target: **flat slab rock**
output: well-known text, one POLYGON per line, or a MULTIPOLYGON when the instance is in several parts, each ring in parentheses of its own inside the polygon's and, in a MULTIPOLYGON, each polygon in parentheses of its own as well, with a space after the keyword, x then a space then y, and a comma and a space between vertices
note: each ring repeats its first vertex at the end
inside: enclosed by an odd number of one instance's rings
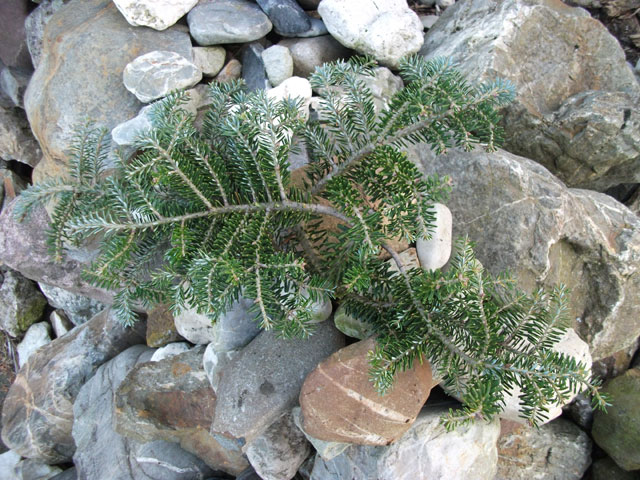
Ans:
POLYGON ((355 343, 336 352, 317 366, 309 375, 305 381, 300 394, 300 404, 303 416, 303 429, 308 435, 324 441, 343 442, 365 445, 387 445, 401 437, 411 426, 427 399, 433 385, 431 370, 429 363, 416 364, 413 369, 398 374, 390 391, 382 396, 376 391, 369 377, 368 352, 376 348, 376 340, 370 339, 355 343))

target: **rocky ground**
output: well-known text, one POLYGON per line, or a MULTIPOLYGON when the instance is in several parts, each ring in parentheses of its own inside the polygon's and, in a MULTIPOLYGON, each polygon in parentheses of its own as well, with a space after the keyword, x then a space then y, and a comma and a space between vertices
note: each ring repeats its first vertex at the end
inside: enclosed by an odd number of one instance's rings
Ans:
MULTIPOLYGON (((640 478, 640 108, 640 3, 636 0, 297 0, 5 0, 0 6, 0 330, 0 400, 3 404, 2 439, 9 451, 0 451, 0 480, 143 479, 351 479, 510 480, 531 478, 604 480, 640 478), (21 224, 12 216, 13 200, 28 184, 64 174, 72 129, 88 117, 111 131, 112 147, 132 156, 135 134, 150 125, 148 106, 175 88, 189 89, 188 110, 200 117, 207 106, 206 83, 243 78, 250 89, 265 88, 271 97, 301 96, 308 114, 314 115, 314 94, 307 78, 316 66, 357 53, 371 54, 382 65, 368 82, 380 109, 403 84, 396 70, 402 55, 447 56, 473 81, 504 78, 515 84, 517 98, 504 112, 505 148, 494 153, 452 151, 438 157, 426 146, 413 147, 407 152, 425 174, 450 175, 453 189, 447 206, 438 206, 442 250, 424 244, 404 245, 403 258, 425 269, 446 265, 452 238, 467 235, 475 242, 479 260, 491 272, 511 271, 525 290, 562 282, 571 287, 572 328, 556 348, 590 365, 614 400, 607 414, 593 413, 586 398, 578 394, 561 406, 549 406, 548 422, 536 430, 519 423, 513 391, 501 418, 445 432, 439 416, 457 402, 439 386, 428 363, 403 373, 391 394, 380 398, 368 381, 367 353, 373 345, 367 326, 346 315, 340 305, 314 304, 318 332, 309 340, 283 340, 257 328, 246 312, 252 301, 241 300, 213 327, 205 317, 188 310, 175 317, 159 305, 132 329, 123 328, 109 313, 113 293, 88 284, 80 275, 95 253, 95 245, 74 249, 61 265, 51 262, 44 235, 50 218, 43 208, 21 224)), ((302 154, 290 159, 294 168, 306 165, 302 154)))

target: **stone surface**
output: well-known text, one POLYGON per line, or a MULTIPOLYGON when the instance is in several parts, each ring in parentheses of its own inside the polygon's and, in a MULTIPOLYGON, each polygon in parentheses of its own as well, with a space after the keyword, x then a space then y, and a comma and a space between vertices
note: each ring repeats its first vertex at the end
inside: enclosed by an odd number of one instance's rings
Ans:
POLYGON ((427 270, 433 270, 441 268, 447 263, 451 254, 452 244, 452 227, 453 221, 451 212, 444 204, 436 203, 432 206, 435 214, 434 230, 430 239, 420 238, 416 239, 416 248, 421 267, 427 270))
POLYGON ((262 480, 290 480, 295 476, 298 469, 312 450, 304 435, 296 426, 290 412, 287 412, 267 428, 265 432, 256 438, 247 446, 246 453, 249 461, 262 480))
POLYGON ((146 340, 148 347, 161 347, 170 343, 178 341, 182 338, 176 329, 173 316, 169 309, 166 305, 158 305, 148 314, 147 323, 146 340))
POLYGON ((0 328, 11 336, 16 337, 27 330, 31 325, 37 322, 42 318, 47 302, 35 284, 18 273, 13 271, 6 271, 0 288, 0 328))
POLYGON ((254 315, 249 313, 249 309, 253 304, 253 300, 242 299, 234 303, 228 312, 224 313, 213 325, 211 319, 207 315, 199 314, 194 310, 184 310, 174 318, 176 329, 180 335, 190 342, 196 344, 214 344, 217 351, 227 351, 239 348, 250 342, 260 331, 258 324, 254 319, 254 315))
POLYGON ((182 17, 190 11, 198 2, 197 0, 114 0, 115 5, 129 23, 134 26, 144 26, 152 28, 156 30, 164 30, 173 25, 182 17))
POLYGON ((368 354, 376 345, 374 338, 353 344, 338 351, 318 365, 306 378, 300 393, 300 405, 302 410, 304 431, 311 436, 325 441, 346 442, 364 445, 387 445, 398 439, 410 428, 428 397, 433 384, 429 362, 416 363, 413 369, 398 374, 390 391, 382 396, 376 391, 370 380, 369 372, 370 368, 368 354))
POLYGON ((42 461, 31 459, 22 459, 14 468, 15 480, 48 480, 53 478, 58 474, 62 473, 62 469, 56 466, 52 466, 41 462, 42 461))
POLYGON ((47 299, 49 304, 55 308, 64 310, 68 317, 75 326, 83 323, 90 319, 107 306, 103 303, 84 296, 75 294, 69 291, 42 282, 38 284, 47 299))
POLYGON ((21 342, 17 345, 18 361, 20 367, 24 366, 28 359, 41 347, 51 342, 51 326, 46 322, 40 322, 30 326, 21 342))
POLYGON ((302 38, 315 37, 329 34, 328 30, 322 19, 310 17, 310 26, 309 30, 293 35, 282 35, 291 37, 302 38))
POLYGON ((221 44, 250 42, 261 38, 271 31, 273 25, 257 4, 244 0, 216 0, 218 1, 201 3, 191 10, 187 17, 190 33, 197 43, 204 46, 221 44))
POLYGON ((317 455, 310 480, 333 480, 337 479, 364 480, 431 480, 435 479, 450 480, 493 480, 497 469, 497 453, 496 442, 500 429, 497 419, 490 423, 479 421, 464 427, 457 428, 451 432, 446 432, 440 423, 440 417, 448 411, 444 408, 436 407, 427 407, 421 413, 416 421, 406 434, 389 447, 351 446, 340 455, 327 462, 317 455))
POLYGON ((594 417, 592 436, 595 442, 608 453, 611 458, 622 468, 627 471, 640 469, 640 451, 637 447, 640 443, 640 368, 629 369, 625 374, 611 380, 604 385, 603 390, 612 397, 612 405, 607 408, 607 413, 596 411, 594 417))
POLYGON ((189 351, 192 347, 190 343, 184 342, 175 342, 166 345, 156 350, 151 357, 149 361, 158 361, 189 351))
POLYGON ((50 315, 49 320, 54 332, 56 338, 58 338, 69 332, 74 326, 74 325, 68 318, 64 311, 60 310, 54 310, 50 315))
POLYGON ((611 459, 607 457, 593 461, 591 472, 591 480, 640 480, 640 472, 629 472, 622 469, 611 459))
POLYGON ((301 407, 294 407, 292 414, 295 424, 311 444, 319 455, 325 460, 330 460, 341 454, 345 450, 352 445, 351 443, 337 442, 321 440, 314 437, 305 432, 303 422, 301 407))
POLYGON ((28 16, 24 23, 28 50, 34 67, 37 68, 40 63, 42 52, 42 47, 45 27, 55 12, 70 0, 42 0, 39 4, 28 16))
POLYGON ((293 58, 288 48, 280 45, 274 45, 264 50, 261 54, 267 76, 271 84, 275 87, 279 85, 285 80, 289 78, 293 75, 293 58))
POLYGON ((58 474, 50 479, 51 480, 78 480, 77 473, 77 471, 75 467, 71 467, 58 474))
POLYGON ((81 387, 95 372, 99 366, 130 346, 144 341, 143 330, 145 325, 140 321, 135 329, 125 328, 105 310, 60 339, 56 339, 36 352, 18 374, 5 399, 2 414, 2 439, 6 445, 24 457, 38 459, 52 464, 69 461, 76 449, 71 433, 73 421, 73 403, 81 387))
POLYGON ((226 55, 224 47, 214 46, 212 47, 193 47, 193 62, 199 70, 201 70, 204 76, 215 77, 223 67, 226 55))
POLYGON ((30 129, 29 124, 23 112, 16 109, 10 109, 0 108, 0 158, 7 160, 16 160, 32 167, 36 165, 42 157, 42 152, 30 129))
POLYGON ((318 11, 331 35, 348 48, 352 48, 360 53, 370 55, 386 66, 397 67, 401 57, 415 53, 419 50, 423 43, 423 26, 417 15, 409 9, 406 0, 351 0, 347 2, 339 0, 323 0, 319 6, 318 11))
POLYGON ((129 146, 133 145, 141 134, 147 130, 151 130, 152 126, 150 112, 151 106, 147 106, 142 108, 138 114, 133 118, 117 125, 111 130, 111 136, 114 143, 119 146, 129 146))
POLYGON ((206 348, 203 357, 203 367, 211 386, 215 392, 217 391, 222 371, 227 364, 238 354, 240 350, 233 350, 221 352, 217 351, 215 344, 209 344, 206 348))
POLYGON ((242 65, 240 61, 236 59, 231 59, 223 68, 216 77, 216 81, 221 82, 227 82, 239 79, 242 73, 242 65))
POLYGON ((640 338, 638 338, 628 347, 594 363, 592 367, 593 374, 603 380, 611 379, 623 374, 627 370, 629 369, 634 356, 638 350, 640 345, 640 338))
POLYGON ((43 41, 42 60, 31 80, 25 96, 25 106, 31 127, 43 150, 44 159, 34 173, 34 181, 53 176, 66 174, 67 152, 75 128, 89 117, 98 126, 102 126, 110 130, 120 123, 133 117, 141 107, 139 101, 127 91, 122 82, 122 71, 127 64, 136 58, 154 50, 173 51, 186 57, 190 56, 191 42, 183 27, 178 26, 159 32, 152 29, 130 26, 110 0, 87 0, 65 5, 55 12, 47 24, 43 41))
POLYGON ((235 438, 242 444, 247 443, 259 435, 280 416, 295 405, 303 382, 308 373, 323 359, 344 345, 344 338, 329 321, 320 324, 313 335, 308 339, 280 339, 273 331, 263 332, 247 346, 223 369, 216 393, 218 398, 214 419, 210 430, 219 438, 235 438))
POLYGON ((8 98, 10 102, 9 108, 17 107, 22 108, 24 107, 23 101, 24 93, 27 87, 31 74, 9 67, 4 67, 0 73, 0 97, 8 98))
POLYGON ((201 479, 213 472, 203 461, 183 450, 174 443, 163 441, 143 443, 121 436, 113 430, 112 420, 114 409, 113 393, 135 365, 149 360, 153 351, 141 344, 131 347, 100 367, 95 374, 81 389, 74 404, 74 413, 75 419, 72 431, 74 440, 77 447, 73 459, 80 478, 96 480, 135 480, 143 478, 184 480, 201 479))
POLYGON ((501 78, 512 82, 516 89, 516 100, 505 109, 506 149, 542 163, 570 186, 604 191, 611 186, 638 180, 640 175, 640 156, 637 146, 640 139, 640 118, 637 107, 640 88, 618 42, 602 24, 582 9, 569 7, 556 0, 507 0, 499 2, 481 0, 460 2, 445 11, 436 25, 427 32, 421 54, 431 57, 447 56, 473 81, 501 78))
POLYGON ((374 333, 373 328, 365 322, 355 318, 346 313, 346 309, 341 304, 337 309, 334 315, 334 321, 336 328, 349 337, 356 338, 362 340, 371 337, 374 333))
POLYGON ((591 441, 586 433, 571 422, 561 418, 539 428, 517 425, 509 425, 508 421, 502 421, 502 431, 497 443, 498 449, 498 472, 494 480, 521 480, 537 479, 578 480, 582 479, 591 462, 591 441))
POLYGON ((0 59, 5 65, 22 69, 29 70, 32 68, 30 57, 26 42, 26 37, 24 25, 25 20, 28 14, 28 2, 21 0, 4 0, 0 5, 0 59))
POLYGON ((157 50, 138 57, 126 65, 123 74, 123 82, 126 88, 142 102, 147 103, 166 96, 170 91, 192 87, 202 79, 202 72, 189 60, 183 56, 174 52, 157 50))
POLYGON ((242 58, 242 77, 248 89, 252 91, 262 89, 268 89, 270 85, 268 80, 262 55, 264 48, 259 42, 253 42, 246 47, 243 51, 242 58))
POLYGON ((490 154, 478 150, 468 153, 455 151, 434 158, 427 148, 418 148, 418 163, 427 174, 450 175, 454 186, 448 204, 456 220, 453 226, 453 238, 468 235, 475 244, 477 257, 493 275, 509 270, 525 290, 532 291, 540 286, 550 287, 558 283, 565 283, 570 289, 569 312, 576 332, 588 343, 594 360, 607 357, 631 345, 640 334, 640 305, 636 300, 640 295, 640 219, 624 206, 606 195, 584 190, 568 189, 544 168, 532 161, 501 151, 490 154))
POLYGON ((432 27, 439 18, 439 16, 437 15, 421 15, 419 18, 424 28, 428 30, 432 27))
POLYGON ((309 108, 312 95, 312 90, 310 82, 305 78, 294 76, 285 80, 278 86, 267 91, 267 96, 275 101, 287 98, 295 98, 302 99, 303 101, 300 107, 300 117, 305 119, 305 120, 309 118, 309 108))
POLYGON ((216 396, 210 386, 202 365, 203 346, 190 351, 155 362, 139 364, 132 369, 116 390, 115 401, 114 427, 117 433, 142 443, 159 440, 179 443, 182 448, 202 459, 212 468, 236 475, 243 471, 249 465, 238 448, 229 448, 216 440, 209 434, 208 429, 216 409, 216 396))
POLYGON ((296 36, 307 31, 311 28, 310 18, 308 16, 295 0, 256 0, 258 4, 269 18, 273 25, 274 31, 280 35, 287 36, 296 36))
POLYGON ((0 167, 0 210, 8 206, 11 201, 22 191, 27 188, 28 184, 23 178, 19 176, 11 170, 2 168, 0 167))
POLYGON ((19 454, 11 450, 10 450, 0 454, 0 480, 15 480, 13 473, 14 467, 17 465, 21 458, 19 454))
POLYGON ((288 47, 293 58, 294 66, 293 74, 305 78, 309 76, 317 67, 325 63, 350 56, 350 51, 344 47, 330 35, 325 35, 310 38, 292 39, 285 39, 279 42, 278 45, 288 47))

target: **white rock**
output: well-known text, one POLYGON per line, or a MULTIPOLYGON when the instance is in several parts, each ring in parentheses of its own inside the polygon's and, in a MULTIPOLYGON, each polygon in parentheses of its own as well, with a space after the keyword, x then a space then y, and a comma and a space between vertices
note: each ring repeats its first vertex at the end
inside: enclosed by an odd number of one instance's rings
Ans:
POLYGON ((452 247, 452 215, 449 209, 443 204, 435 203, 434 208, 436 217, 435 224, 435 229, 430 239, 419 238, 416 242, 417 253, 421 267, 427 270, 434 270, 443 267, 449 259, 452 247))
POLYGON ((273 86, 277 86, 293 75, 293 66, 294 68, 293 58, 290 51, 287 47, 279 45, 274 45, 264 50, 261 55, 263 60, 268 79, 273 86))
POLYGON ((24 365, 32 354, 41 347, 51 342, 51 326, 46 322, 41 322, 32 325, 27 331, 23 339, 17 346, 19 364, 20 368, 24 365))
POLYGON ((424 15, 419 17, 422 23, 422 24, 425 29, 430 29, 436 22, 439 18, 439 16, 435 15, 424 15))
POLYGON ((175 342, 167 344, 163 347, 159 348, 154 352, 149 361, 156 362, 161 360, 165 358, 171 357, 187 351, 191 349, 191 345, 186 342, 175 342))
POLYGON ((226 365, 239 353, 239 350, 232 350, 224 352, 220 352, 216 351, 216 344, 209 344, 205 350, 202 361, 203 361, 203 367, 212 387, 214 391, 216 391, 219 383, 220 378, 219 374, 226 365))
POLYGON ((295 98, 301 98, 304 100, 300 108, 301 116, 305 119, 309 119, 309 110, 312 94, 312 90, 310 82, 304 78, 295 76, 287 79, 278 86, 267 91, 267 96, 274 100, 281 100, 288 97, 295 98))
POLYGON ((67 317, 63 310, 54 310, 51 314, 49 319, 56 337, 57 338, 61 337, 69 331, 74 327, 73 323, 67 317))
POLYGON ((10 450, 0 455, 0 480, 16 480, 13 472, 15 467, 21 459, 20 455, 12 450, 10 450))
POLYGON ((190 11, 198 2, 198 0, 113 0, 118 9, 129 23, 134 26, 145 26, 150 27, 156 30, 163 30, 175 24, 179 19, 190 11))
POLYGON ((202 72, 206 76, 212 77, 218 74, 223 67, 226 55, 226 51, 224 47, 216 46, 209 47, 193 47, 193 62, 202 72))
POLYGON ((120 146, 128 146, 133 145, 136 140, 143 132, 151 129, 152 127, 149 111, 151 107, 147 106, 142 108, 138 115, 132 119, 117 125, 111 132, 112 139, 114 143, 120 146))
POLYGON ((423 27, 418 15, 408 8, 406 0, 323 0, 319 6, 318 11, 331 35, 346 47, 354 49, 360 53, 369 54, 383 64, 392 67, 397 67, 400 58, 409 54, 416 53, 423 44, 423 27))
POLYGON ((454 5, 456 0, 436 0, 436 6, 444 9, 453 5, 454 5))
POLYGON ((123 80, 125 87, 143 103, 147 103, 165 96, 173 90, 192 87, 202 79, 202 72, 190 61, 178 53, 167 51, 154 51, 138 57, 126 65, 123 74, 123 80))

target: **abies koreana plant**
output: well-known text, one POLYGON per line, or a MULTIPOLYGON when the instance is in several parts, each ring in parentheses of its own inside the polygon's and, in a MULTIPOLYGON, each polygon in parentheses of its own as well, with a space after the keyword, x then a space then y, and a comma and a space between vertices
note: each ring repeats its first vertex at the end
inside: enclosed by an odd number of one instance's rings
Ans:
POLYGON ((106 132, 87 127, 78 132, 71 154, 69 179, 50 179, 23 192, 15 212, 22 217, 37 204, 56 199, 49 239, 54 258, 61 261, 66 245, 78 245, 97 235, 102 237, 100 256, 85 274, 96 285, 116 291, 113 311, 126 325, 136 321, 135 306, 166 303, 175 311, 191 307, 215 320, 241 297, 254 299, 253 312, 263 329, 275 329, 286 337, 312 335, 310 305, 332 298, 344 304, 348 313, 372 325, 378 344, 370 359, 372 381, 381 393, 392 387, 394 375, 426 357, 464 404, 443 419, 448 428, 475 418, 491 418, 503 409, 505 393, 519 386, 522 416, 534 425, 540 423, 548 406, 568 399, 572 391, 588 389, 598 407, 607 405, 586 365, 551 349, 567 329, 566 293, 562 288, 526 295, 506 276, 491 278, 476 259, 468 242, 461 242, 447 271, 429 271, 405 266, 389 240, 428 238, 435 222, 432 204, 444 196, 447 186, 437 178, 424 178, 401 148, 424 141, 438 154, 453 146, 471 150, 478 144, 493 151, 503 138, 496 109, 513 99, 513 87, 501 81, 473 87, 444 59, 428 61, 416 55, 403 61, 399 71, 406 84, 379 112, 363 77, 373 74, 375 64, 367 58, 323 65, 311 76, 311 84, 320 97, 317 120, 307 121, 302 100, 273 101, 262 91, 246 92, 241 82, 210 85, 211 104, 201 129, 196 129, 194 116, 182 108, 187 95, 175 92, 152 109, 152 128, 138 137, 134 158, 119 161, 111 175, 105 175, 109 151, 106 132), (293 180, 288 159, 303 140, 309 157, 302 181, 293 180), (327 217, 338 223, 337 229, 325 229, 327 217))

